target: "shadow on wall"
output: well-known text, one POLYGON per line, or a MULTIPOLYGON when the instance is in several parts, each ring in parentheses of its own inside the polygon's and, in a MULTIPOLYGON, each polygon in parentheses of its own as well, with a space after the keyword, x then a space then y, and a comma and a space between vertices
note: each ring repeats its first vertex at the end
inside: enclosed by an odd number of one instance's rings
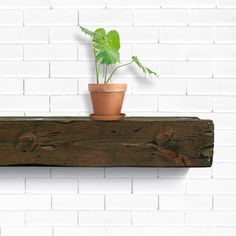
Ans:
POLYGON ((113 168, 105 168, 105 176, 108 177, 121 177, 140 178, 138 177, 145 178, 158 178, 156 177, 165 178, 184 178, 188 175, 189 168, 161 168, 145 167, 141 168, 120 167, 121 168, 117 167, 113 168))
MULTIPOLYGON (((83 167, 0 167, 0 177, 103 177, 119 177, 134 178, 138 177, 149 178, 158 178, 156 177, 165 178, 183 178, 187 177, 190 168, 157 168, 149 167, 151 168, 146 167, 142 168, 123 167, 105 168, 96 168, 92 167, 87 168, 83 167)), ((208 171, 211 168, 205 168, 204 170, 208 171)), ((189 172, 193 172, 197 169, 192 169, 194 170, 189 172)))
POLYGON ((187 177, 187 175, 189 171, 190 168, 159 168, 159 177, 164 178, 183 178, 187 177))

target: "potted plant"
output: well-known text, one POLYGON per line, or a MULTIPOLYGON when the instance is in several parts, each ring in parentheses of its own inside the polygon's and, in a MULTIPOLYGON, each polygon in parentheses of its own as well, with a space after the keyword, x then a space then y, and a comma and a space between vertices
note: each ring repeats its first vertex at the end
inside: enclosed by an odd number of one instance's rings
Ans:
POLYGON ((120 56, 119 52, 120 46, 120 39, 119 34, 116 30, 112 30, 107 33, 104 28, 99 28, 94 31, 89 30, 83 27, 80 27, 83 32, 91 37, 93 50, 95 61, 96 83, 90 84, 88 86, 90 92, 94 114, 89 115, 92 120, 120 120, 125 116, 121 112, 122 105, 127 84, 112 84, 110 83, 115 73, 122 67, 131 65, 133 63, 137 65, 145 75, 149 75, 149 76, 153 75, 157 77, 157 73, 142 65, 137 56, 132 56, 131 61, 124 64, 120 64, 120 56), (110 67, 113 66, 113 70, 109 73, 108 67, 110 67), (102 73, 103 81, 101 82, 100 76, 102 73))

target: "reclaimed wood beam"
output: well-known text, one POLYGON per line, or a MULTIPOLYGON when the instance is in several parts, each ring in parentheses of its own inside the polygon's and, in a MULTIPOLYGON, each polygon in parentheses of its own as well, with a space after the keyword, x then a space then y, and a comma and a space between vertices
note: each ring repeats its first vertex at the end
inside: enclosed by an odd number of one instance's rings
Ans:
POLYGON ((214 128, 212 120, 202 120, 195 117, 131 117, 119 122, 94 122, 85 117, 2 117, 0 120, 0 166, 23 166, 27 165, 54 166, 95 167, 211 167, 213 158, 214 128))

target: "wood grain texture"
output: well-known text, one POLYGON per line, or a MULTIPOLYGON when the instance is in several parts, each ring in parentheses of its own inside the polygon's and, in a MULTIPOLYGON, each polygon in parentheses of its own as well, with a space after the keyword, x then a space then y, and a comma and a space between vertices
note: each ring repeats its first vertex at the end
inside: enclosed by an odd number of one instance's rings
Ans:
POLYGON ((212 120, 203 120, 193 117, 188 118, 180 117, 133 117, 127 118, 123 121, 115 122, 94 122, 85 117, 47 117, 43 118, 37 117, 1 117, 0 122, 0 166, 23 165, 66 166, 93 167, 203 167, 211 167, 213 158, 214 126, 212 120))

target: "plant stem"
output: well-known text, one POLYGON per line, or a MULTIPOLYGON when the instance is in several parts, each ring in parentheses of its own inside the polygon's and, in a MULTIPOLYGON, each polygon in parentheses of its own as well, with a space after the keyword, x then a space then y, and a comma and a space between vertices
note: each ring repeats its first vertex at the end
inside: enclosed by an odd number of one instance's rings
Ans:
POLYGON ((107 77, 107 73, 108 65, 106 65, 105 68, 105 72, 104 83, 106 83, 107 77))
POLYGON ((108 78, 105 83, 109 83, 109 81, 110 81, 112 77, 118 69, 122 67, 127 66, 133 63, 133 61, 130 61, 130 62, 116 67, 108 78))
POLYGON ((95 65, 96 77, 96 81, 98 85, 99 83, 99 70, 96 58, 95 51, 96 50, 93 50, 95 58, 95 65))

